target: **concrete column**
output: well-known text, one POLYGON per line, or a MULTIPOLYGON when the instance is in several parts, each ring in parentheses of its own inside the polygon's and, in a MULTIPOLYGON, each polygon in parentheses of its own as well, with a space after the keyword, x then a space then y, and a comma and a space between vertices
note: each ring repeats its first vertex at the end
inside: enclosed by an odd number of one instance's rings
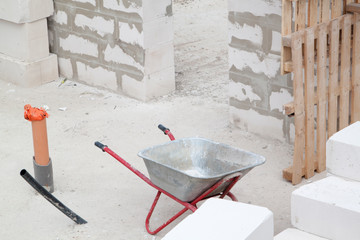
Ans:
POLYGON ((52 51, 58 54, 59 60, 60 74, 86 84, 122 93, 140 100, 145 101, 155 97, 167 94, 175 89, 172 4, 172 0, 101 0, 73 1, 55 0, 55 14, 49 21, 49 26, 51 38, 50 45, 52 51))
POLYGON ((57 57, 53 54, 49 54, 49 46, 47 26, 47 22, 46 18, 52 14, 53 10, 53 2, 50 0, 20 0, 16 1, 10 0, 4 0, 0 2, 0 27, 1 31, 0 46, 0 73, 1 79, 7 81, 24 86, 31 86, 38 85, 55 80, 58 76, 57 57))
POLYGON ((281 0, 268 1, 264 0, 243 1, 235 0, 228 0, 229 41, 229 72, 230 84, 229 88, 230 116, 230 121, 236 126, 242 129, 259 134, 263 136, 283 140, 292 141, 290 131, 293 126, 283 113, 282 105, 292 101, 292 84, 290 76, 280 76, 281 27, 281 0))

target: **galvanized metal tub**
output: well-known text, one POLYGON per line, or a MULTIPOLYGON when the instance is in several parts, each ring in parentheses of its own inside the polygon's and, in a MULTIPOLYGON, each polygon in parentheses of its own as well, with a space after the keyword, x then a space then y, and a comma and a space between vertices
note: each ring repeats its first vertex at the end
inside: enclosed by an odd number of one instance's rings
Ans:
MULTIPOLYGON (((201 138, 186 138, 151 147, 138 152, 138 156, 144 159, 151 181, 156 185, 183 201, 188 202, 193 200, 220 180, 229 175, 237 172, 241 172, 243 176, 253 168, 264 163, 265 157, 244 150, 232 147, 228 145, 201 138)), ((212 195, 222 192, 226 187, 226 183, 215 192, 212 195)))

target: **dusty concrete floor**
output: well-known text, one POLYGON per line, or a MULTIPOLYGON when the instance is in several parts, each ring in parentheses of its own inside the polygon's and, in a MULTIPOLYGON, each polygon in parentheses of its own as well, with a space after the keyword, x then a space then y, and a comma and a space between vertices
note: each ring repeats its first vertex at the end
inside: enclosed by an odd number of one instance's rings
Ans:
MULTIPOLYGON (((174 5, 176 70, 177 74, 177 91, 164 97, 145 103, 69 81, 62 85, 59 80, 36 88, 28 89, 20 88, 0 79, 0 169, 1 173, 0 188, 0 239, 59 239, 160 239, 177 223, 173 224, 155 236, 148 235, 144 226, 145 218, 156 192, 115 160, 94 146, 94 141, 102 141, 142 172, 147 173, 142 160, 135 155, 141 149, 169 141, 156 127, 160 122, 169 127, 177 138, 199 136, 228 144, 263 155, 268 160, 265 164, 254 169, 235 186, 233 193, 243 202, 267 207, 274 212, 275 232, 277 233, 290 226, 290 194, 296 188, 281 178, 281 170, 290 165, 292 158, 292 146, 238 130, 229 125, 226 91, 227 79, 227 63, 226 34, 222 37, 221 32, 226 31, 226 0, 206 1, 176 1, 174 5), (31 124, 23 119, 23 106, 28 103, 39 107, 45 105, 49 106, 48 133, 50 152, 54 167, 55 196, 89 222, 79 227, 66 217, 35 192, 18 174, 23 167, 33 174, 32 160, 33 150, 31 132, 31 124), (206 36, 199 30, 208 25, 212 21, 212 27, 206 36), (66 111, 58 110, 66 106, 66 111), (193 17, 197 11, 197 18, 193 17), (189 34, 194 35, 191 40, 189 34)), ((161 224, 166 218, 181 208, 178 204, 167 198, 162 198, 151 221, 153 225, 161 224)), ((313 180, 320 178, 325 174, 318 174, 313 180)))

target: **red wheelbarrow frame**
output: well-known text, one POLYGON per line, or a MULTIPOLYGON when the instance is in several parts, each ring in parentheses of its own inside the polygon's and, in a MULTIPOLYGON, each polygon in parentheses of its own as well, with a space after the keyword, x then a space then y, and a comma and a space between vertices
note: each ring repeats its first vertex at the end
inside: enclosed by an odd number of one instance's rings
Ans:
MULTIPOLYGON (((153 235, 156 234, 183 214, 188 210, 194 212, 198 209, 196 204, 200 201, 215 195, 209 195, 224 183, 229 181, 229 184, 223 192, 214 196, 220 196, 220 198, 224 198, 227 194, 233 201, 237 201, 236 197, 230 192, 231 188, 235 185, 242 175, 240 172, 232 174, 220 180, 194 200, 190 202, 186 202, 182 201, 168 192, 152 183, 150 179, 133 167, 127 162, 122 158, 105 145, 99 142, 95 142, 95 145, 101 149, 109 154, 134 173, 148 184, 154 188, 158 190, 157 194, 150 209, 145 222, 146 229, 148 233, 153 235), (152 231, 150 228, 150 219, 154 210, 159 199, 161 194, 164 194, 174 200, 180 204, 184 206, 184 208, 155 230, 152 231)), ((169 137, 171 141, 176 140, 172 134, 169 129, 159 124, 159 129, 163 131, 165 135, 169 137)))

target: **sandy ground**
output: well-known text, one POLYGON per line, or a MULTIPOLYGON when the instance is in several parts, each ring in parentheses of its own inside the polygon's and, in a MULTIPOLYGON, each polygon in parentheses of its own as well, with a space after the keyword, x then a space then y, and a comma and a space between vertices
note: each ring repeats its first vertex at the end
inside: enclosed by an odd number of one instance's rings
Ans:
MULTIPOLYGON (((147 174, 143 160, 136 156, 138 151, 147 147, 169 141, 157 128, 157 124, 162 123, 170 128, 177 138, 200 136, 254 152, 265 156, 267 160, 265 164, 254 169, 237 184, 233 191, 240 201, 267 207, 274 212, 275 232, 277 233, 290 226, 290 194, 296 188, 282 179, 281 170, 289 166, 292 160, 292 146, 238 130, 229 125, 228 102, 226 91, 227 77, 226 0, 210 1, 179 1, 174 1, 175 39, 175 53, 177 90, 173 93, 145 103, 106 91, 89 87, 69 80, 61 85, 59 80, 36 88, 26 89, 10 84, 5 81, 0 81, 0 172, 0 239, 125 239, 161 239, 179 220, 174 223, 155 236, 148 235, 144 226, 145 218, 157 191, 150 187, 111 157, 94 146, 94 141, 102 141, 138 169, 147 174), (37 107, 48 105, 50 117, 47 121, 50 155, 53 161, 55 189, 54 195, 75 212, 88 221, 87 225, 76 225, 31 188, 18 174, 23 167, 33 174, 32 158, 33 154, 31 124, 23 119, 23 106, 29 103, 37 107), (58 108, 67 108, 63 112, 58 108)), ((180 205, 165 197, 161 199, 152 219, 152 227, 161 224, 174 213, 181 209, 180 205)), ((325 174, 318 174, 313 180, 323 177, 325 174)))

